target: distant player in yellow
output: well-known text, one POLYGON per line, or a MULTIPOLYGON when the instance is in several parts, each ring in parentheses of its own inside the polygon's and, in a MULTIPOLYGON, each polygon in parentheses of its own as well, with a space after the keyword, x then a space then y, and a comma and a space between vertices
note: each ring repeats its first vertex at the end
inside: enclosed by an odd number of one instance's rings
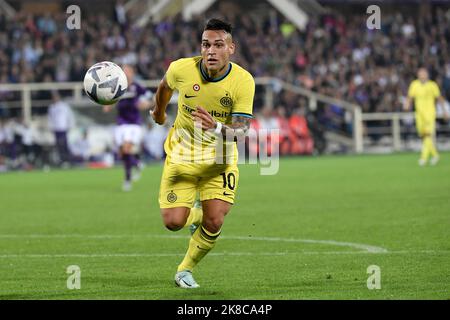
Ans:
MULTIPOLYGON (((424 166, 427 162, 430 155, 432 156, 430 163, 434 166, 439 160, 439 155, 433 142, 433 137, 435 133, 436 113, 436 99, 443 107, 445 101, 440 92, 438 85, 434 81, 430 80, 426 68, 420 68, 417 74, 419 79, 413 80, 409 87, 408 95, 404 105, 404 110, 407 111, 410 109, 411 102, 414 101, 415 109, 415 118, 417 131, 422 140, 422 149, 419 161, 419 165, 424 166)), ((445 112, 444 117, 448 119, 448 116, 445 112)))
POLYGON ((167 155, 161 180, 159 201, 163 221, 168 230, 176 231, 189 226, 192 234, 187 252, 175 275, 175 281, 178 286, 185 288, 194 288, 199 287, 192 275, 192 271, 199 261, 213 248, 220 233, 225 215, 231 210, 238 184, 239 174, 237 163, 237 149, 235 140, 245 136, 249 128, 249 122, 252 117, 255 85, 252 75, 235 63, 230 62, 230 57, 235 51, 231 25, 216 19, 211 19, 206 23, 201 41, 201 56, 180 59, 171 63, 156 92, 156 105, 151 114, 156 123, 163 125, 166 119, 165 110, 174 90, 178 90, 178 114, 164 145, 167 155), (195 199, 198 192, 201 204, 195 199))

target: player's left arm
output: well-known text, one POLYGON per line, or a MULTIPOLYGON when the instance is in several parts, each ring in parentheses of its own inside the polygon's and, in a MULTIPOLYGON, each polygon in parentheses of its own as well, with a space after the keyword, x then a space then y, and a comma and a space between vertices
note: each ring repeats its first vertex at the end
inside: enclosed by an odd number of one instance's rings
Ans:
POLYGON ((447 121, 449 116, 445 108, 445 100, 441 93, 438 84, 432 81, 434 94, 437 100, 436 106, 437 108, 437 104, 440 104, 442 108, 445 121, 446 119, 447 121))
POLYGON ((445 102, 446 104, 445 98, 441 95, 437 98, 437 102, 436 106, 437 108, 437 104, 440 104, 443 114, 443 116, 446 121, 449 120, 450 115, 448 113, 445 107, 445 102))
POLYGON ((232 123, 227 125, 228 124, 223 124, 215 120, 205 109, 200 106, 197 106, 197 110, 192 113, 194 121, 200 123, 203 130, 218 130, 223 136, 231 139, 235 139, 246 136, 250 127, 250 118, 248 117, 236 115, 237 116, 232 116, 232 123))

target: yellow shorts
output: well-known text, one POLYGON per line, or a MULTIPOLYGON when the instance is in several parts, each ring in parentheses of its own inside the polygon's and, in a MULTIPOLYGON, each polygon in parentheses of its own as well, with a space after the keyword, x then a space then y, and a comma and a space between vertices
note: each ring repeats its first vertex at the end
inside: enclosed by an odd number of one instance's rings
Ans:
POLYGON ((427 135, 431 135, 434 133, 435 129, 435 118, 434 116, 426 115, 427 114, 415 113, 416 128, 419 135, 420 136, 427 135))
POLYGON ((215 164, 209 165, 193 163, 173 163, 167 157, 163 169, 160 187, 159 200, 160 208, 186 207, 191 208, 194 202, 198 191, 200 195, 200 201, 215 199, 220 199, 233 204, 236 190, 238 186, 239 174, 237 164, 215 164))

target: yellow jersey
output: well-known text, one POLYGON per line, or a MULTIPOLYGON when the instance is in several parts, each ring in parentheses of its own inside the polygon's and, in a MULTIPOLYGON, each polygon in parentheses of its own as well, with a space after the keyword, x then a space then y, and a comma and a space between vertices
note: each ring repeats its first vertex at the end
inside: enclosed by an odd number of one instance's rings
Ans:
POLYGON ((429 118, 435 118, 436 110, 435 106, 436 104, 436 100, 441 94, 438 86, 435 81, 429 80, 424 83, 417 79, 410 84, 408 92, 408 97, 414 99, 415 109, 416 113, 418 113, 429 118))
POLYGON ((170 89, 178 91, 178 109, 177 116, 164 145, 168 158, 174 162, 178 160, 191 162, 210 163, 220 158, 224 159, 225 153, 227 157, 226 163, 237 161, 237 150, 236 143, 232 141, 224 141, 212 132, 203 130, 195 125, 191 114, 199 105, 207 110, 216 121, 226 124, 232 124, 232 116, 253 117, 253 102, 255 90, 255 83, 251 74, 237 64, 230 62, 227 71, 223 76, 213 79, 209 78, 201 63, 201 55, 196 57, 184 58, 174 61, 170 65, 166 73, 166 80, 170 89))

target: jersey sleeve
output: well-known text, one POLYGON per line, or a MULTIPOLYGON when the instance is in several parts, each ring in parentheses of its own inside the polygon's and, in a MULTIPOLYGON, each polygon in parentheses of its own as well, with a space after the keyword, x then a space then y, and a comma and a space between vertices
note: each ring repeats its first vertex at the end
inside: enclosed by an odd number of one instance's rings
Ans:
POLYGON ((177 67, 179 63, 178 64, 178 60, 176 61, 174 61, 170 64, 165 76, 169 87, 173 90, 177 89, 178 69, 177 67))
POLYGON ((241 83, 240 83, 238 87, 235 101, 234 101, 231 113, 232 116, 243 116, 253 118, 253 103, 255 92, 255 83, 253 78, 250 74, 249 77, 241 83))
POLYGON ((416 89, 415 82, 412 82, 409 87, 408 92, 408 97, 413 98, 415 98, 416 94, 416 89))

